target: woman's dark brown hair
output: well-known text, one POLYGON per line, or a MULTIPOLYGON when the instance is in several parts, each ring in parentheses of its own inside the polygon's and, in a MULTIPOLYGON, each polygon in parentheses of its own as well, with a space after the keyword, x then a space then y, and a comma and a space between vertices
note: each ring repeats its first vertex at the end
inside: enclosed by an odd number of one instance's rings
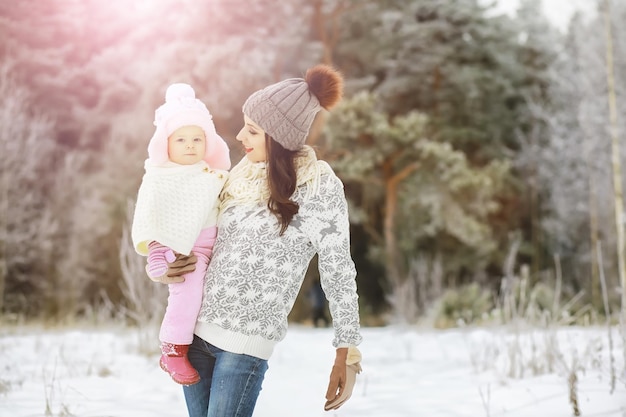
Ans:
POLYGON ((298 213, 299 205, 290 199, 296 190, 297 180, 297 173, 295 165, 295 159, 299 152, 286 149, 272 138, 266 133, 265 137, 267 153, 267 175, 270 194, 268 205, 269 210, 276 215, 281 224, 280 235, 282 235, 286 230, 294 216, 298 213))

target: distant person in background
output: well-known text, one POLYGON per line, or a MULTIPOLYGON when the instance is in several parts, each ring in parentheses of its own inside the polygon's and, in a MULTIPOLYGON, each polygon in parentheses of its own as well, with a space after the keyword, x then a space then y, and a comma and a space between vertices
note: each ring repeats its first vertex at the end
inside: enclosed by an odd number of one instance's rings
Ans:
POLYGON ((320 325, 327 328, 330 322, 326 314, 326 297, 321 285, 320 279, 316 277, 310 288, 308 294, 311 307, 311 316, 314 327, 320 327, 320 325))
MULTIPOLYGON (((189 350, 189 359, 202 377, 198 384, 183 387, 190 417, 252 417, 272 352, 277 344, 286 336, 289 314, 299 293, 308 265, 317 252, 318 267, 333 321, 335 356, 326 393, 325 410, 337 409, 350 397, 360 365, 360 353, 356 347, 361 341, 355 268, 350 253, 348 209, 342 182, 327 163, 317 159, 315 151, 304 144, 316 114, 324 108, 328 109, 338 102, 342 94, 343 80, 340 74, 329 66, 321 65, 308 70, 304 78, 287 79, 253 93, 243 105, 243 127, 235 138, 241 142, 246 155, 231 171, 221 196, 218 236, 205 281, 203 302, 195 330, 195 338, 189 350)), ((167 276, 177 276, 193 267, 194 257, 190 256, 171 263, 167 276)), ((294 409, 293 416, 301 414, 294 409)))
POLYGON ((136 252, 148 257, 146 271, 151 280, 159 281, 167 271, 169 262, 174 261, 177 256, 194 254, 197 259, 196 270, 175 281, 170 281, 168 303, 160 330, 161 352, 160 365, 176 383, 187 385, 197 383, 201 377, 188 360, 187 353, 193 338, 193 332, 201 303, 204 275, 211 256, 217 233, 218 197, 226 180, 230 162, 228 146, 216 132, 211 115, 205 105, 195 97, 195 92, 191 86, 179 83, 170 85, 166 92, 166 102, 155 111, 155 132, 148 146, 148 158, 144 163, 145 171, 138 194, 132 227, 132 239, 136 252))

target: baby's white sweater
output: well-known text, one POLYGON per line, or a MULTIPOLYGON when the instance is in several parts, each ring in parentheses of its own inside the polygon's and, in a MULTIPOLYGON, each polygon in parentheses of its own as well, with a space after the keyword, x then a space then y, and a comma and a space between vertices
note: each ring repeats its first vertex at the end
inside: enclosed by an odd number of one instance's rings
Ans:
POLYGON ((299 186, 292 198, 301 206, 283 236, 279 236, 280 227, 276 216, 269 211, 266 203, 235 204, 221 212, 218 222, 218 237, 205 281, 204 297, 195 332, 200 337, 221 349, 267 359, 271 356, 275 344, 285 337, 287 329, 287 317, 296 299, 310 261, 317 252, 321 283, 328 299, 335 333, 332 343, 335 347, 358 345, 361 340, 359 325, 358 300, 355 281, 356 271, 351 257, 348 212, 342 182, 331 172, 322 173, 318 193, 308 196, 305 185, 299 186))
POLYGON ((134 247, 139 254, 148 256, 148 243, 155 241, 177 252, 188 255, 191 251, 201 230, 216 224, 218 211, 217 206, 219 194, 226 180, 228 172, 210 169, 206 162, 202 161, 192 165, 181 165, 170 162, 159 166, 152 165, 148 159, 145 163, 145 173, 138 193, 131 232, 134 247))

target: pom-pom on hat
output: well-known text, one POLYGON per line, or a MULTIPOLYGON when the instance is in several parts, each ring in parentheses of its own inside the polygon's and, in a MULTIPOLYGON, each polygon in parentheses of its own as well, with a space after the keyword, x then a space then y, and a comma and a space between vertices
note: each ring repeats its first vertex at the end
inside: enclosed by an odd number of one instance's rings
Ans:
POLYGON ((243 113, 256 123, 270 136, 285 148, 294 151, 303 147, 316 114, 324 107, 327 111, 340 100, 343 92, 343 77, 339 72, 327 65, 317 65, 306 71, 305 78, 291 78, 266 87, 252 94, 243 105, 243 113))
POLYGON ((190 85, 182 83, 170 84, 166 91, 165 102, 155 112, 154 124, 156 129, 148 145, 149 160, 153 163, 159 165, 168 161, 168 137, 177 129, 184 126, 199 126, 204 130, 206 138, 206 151, 204 159, 211 168, 224 170, 228 170, 231 165, 228 145, 216 132, 212 117, 205 104, 196 98, 194 90, 190 85))

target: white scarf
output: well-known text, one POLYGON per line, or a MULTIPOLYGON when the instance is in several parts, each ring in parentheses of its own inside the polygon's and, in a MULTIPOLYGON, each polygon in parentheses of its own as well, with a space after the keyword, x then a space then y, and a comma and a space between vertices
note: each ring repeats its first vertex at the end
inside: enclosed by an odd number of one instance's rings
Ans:
MULTIPOLYGON (((251 162, 246 156, 231 170, 221 195, 220 212, 231 206, 243 203, 265 203, 269 200, 270 192, 267 179, 266 162, 251 162)), ((325 161, 318 161, 314 149, 305 145, 295 160, 295 165, 297 173, 297 187, 307 184, 306 196, 318 191, 321 173, 333 172, 330 167, 325 161)))

